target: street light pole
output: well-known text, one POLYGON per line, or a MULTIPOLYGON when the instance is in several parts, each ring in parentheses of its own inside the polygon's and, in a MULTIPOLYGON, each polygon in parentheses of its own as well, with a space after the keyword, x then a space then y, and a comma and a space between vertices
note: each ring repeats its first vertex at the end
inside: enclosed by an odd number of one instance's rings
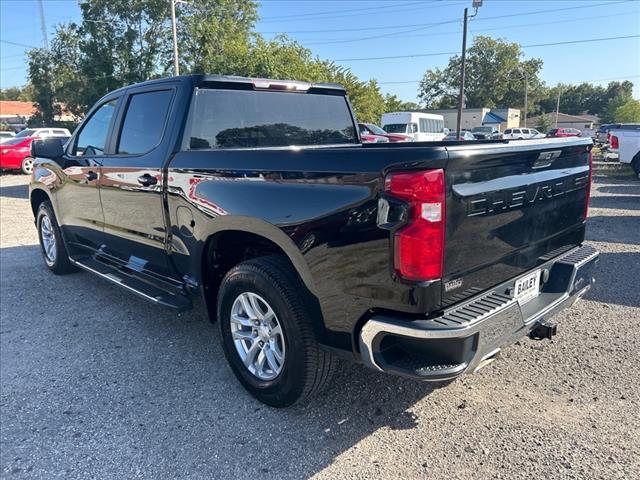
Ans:
POLYGON ((177 37, 176 14, 175 6, 176 4, 176 0, 170 0, 171 8, 172 33, 173 39, 174 75, 177 76, 179 75, 178 47, 177 42, 177 37))
POLYGON ((468 18, 472 18, 476 16, 478 11, 478 8, 482 6, 483 0, 473 0, 472 6, 474 7, 474 14, 469 17, 468 14, 468 8, 464 8, 463 34, 461 60, 460 81, 460 86, 458 104, 458 113, 457 117, 456 130, 459 141, 461 138, 461 123, 464 106, 465 75, 466 61, 467 26, 468 22, 468 18))
POLYGON ((461 124, 464 100, 465 78, 466 45, 467 37, 467 32, 468 10, 466 7, 464 11, 463 38, 462 43, 461 65, 460 78, 460 86, 458 104, 458 111, 456 127, 456 132, 458 136, 458 140, 462 139, 461 130, 461 124))
POLYGON ((527 71, 523 69, 524 75, 525 84, 524 101, 524 128, 528 127, 527 126, 528 103, 528 78, 527 71))
POLYGON ((557 128, 558 123, 558 119, 560 100, 560 95, 561 91, 559 87, 558 89, 557 102, 556 108, 555 121, 555 127, 557 128))

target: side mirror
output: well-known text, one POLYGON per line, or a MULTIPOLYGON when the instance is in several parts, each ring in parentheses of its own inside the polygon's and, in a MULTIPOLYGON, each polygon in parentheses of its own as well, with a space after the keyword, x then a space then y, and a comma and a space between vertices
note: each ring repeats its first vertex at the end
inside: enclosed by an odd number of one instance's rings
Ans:
POLYGON ((45 139, 34 140, 31 144, 31 156, 34 158, 40 157, 55 160, 60 158, 64 155, 63 142, 67 139, 63 138, 50 137, 45 139))

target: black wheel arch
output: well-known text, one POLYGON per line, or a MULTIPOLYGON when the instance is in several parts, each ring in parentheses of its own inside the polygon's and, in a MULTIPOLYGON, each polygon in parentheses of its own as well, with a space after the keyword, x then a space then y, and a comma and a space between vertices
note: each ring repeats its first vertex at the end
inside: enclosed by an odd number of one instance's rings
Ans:
POLYGON ((263 225, 255 221, 247 223, 229 218, 226 222, 225 228, 220 228, 210 234, 207 238, 202 249, 200 259, 200 277, 207 306, 211 320, 215 319, 217 295, 220 284, 226 273, 239 263, 250 259, 268 256, 279 256, 286 259, 300 279, 306 290, 303 294, 308 296, 316 308, 314 308, 317 319, 313 322, 317 334, 321 337, 324 330, 320 305, 315 294, 316 290, 310 270, 301 252, 292 240, 281 229, 269 224, 263 225))

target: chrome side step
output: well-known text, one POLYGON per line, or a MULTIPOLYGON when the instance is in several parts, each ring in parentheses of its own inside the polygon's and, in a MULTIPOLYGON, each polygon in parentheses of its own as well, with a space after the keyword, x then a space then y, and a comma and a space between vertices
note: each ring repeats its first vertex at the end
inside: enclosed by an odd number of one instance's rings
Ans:
POLYGON ((102 262, 94 257, 86 257, 82 258, 70 258, 70 261, 77 266, 129 291, 152 303, 173 309, 181 312, 192 308, 192 303, 189 297, 177 291, 173 292, 161 288, 139 278, 134 273, 130 273, 113 265, 102 262))

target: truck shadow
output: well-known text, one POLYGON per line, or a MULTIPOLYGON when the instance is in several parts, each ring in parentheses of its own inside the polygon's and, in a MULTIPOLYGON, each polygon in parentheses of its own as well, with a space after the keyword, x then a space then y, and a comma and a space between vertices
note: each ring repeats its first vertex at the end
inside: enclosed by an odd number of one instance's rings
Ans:
MULTIPOLYGON (((336 457, 379 429, 410 430, 420 422, 410 407, 433 392, 436 386, 373 372, 359 365, 343 362, 329 387, 306 404, 278 410, 259 403, 243 390, 227 365, 219 340, 217 324, 211 324, 200 301, 193 310, 179 316, 165 309, 151 305, 83 271, 62 277, 52 275, 42 264, 38 245, 0 248, 0 260, 3 266, 0 278, 3 299, 2 346, 4 413, 18 418, 18 430, 3 429, 8 445, 19 445, 24 431, 32 432, 25 441, 30 448, 72 457, 94 458, 98 466, 113 448, 108 432, 118 431, 118 438, 125 442, 119 461, 132 467, 140 462, 136 452, 145 451, 146 477, 172 479, 194 470, 205 478, 308 478, 333 463, 336 457), (37 425, 48 425, 50 430, 76 431, 75 435, 60 435, 54 442, 37 425), (25 338, 29 338, 28 356, 23 353, 25 338), (20 411, 37 411, 38 415, 23 416, 20 411), (55 384, 51 381, 61 376, 64 380, 55 384), (175 458, 168 466, 166 458, 175 458)), ((98 478, 107 472, 94 471, 98 478)))
POLYGON ((629 195, 610 195, 606 196, 601 196, 591 197, 589 204, 590 208, 622 209, 633 210, 640 210, 640 197, 629 195))
POLYGON ((633 307, 640 307, 640 287, 636 281, 640 264, 640 252, 600 252, 600 260, 595 272, 596 282, 592 289, 586 294, 584 298, 608 304, 615 304, 633 307))
POLYGON ((5 186, 0 187, 0 197, 19 199, 28 199, 28 184, 23 185, 19 185, 5 186))

